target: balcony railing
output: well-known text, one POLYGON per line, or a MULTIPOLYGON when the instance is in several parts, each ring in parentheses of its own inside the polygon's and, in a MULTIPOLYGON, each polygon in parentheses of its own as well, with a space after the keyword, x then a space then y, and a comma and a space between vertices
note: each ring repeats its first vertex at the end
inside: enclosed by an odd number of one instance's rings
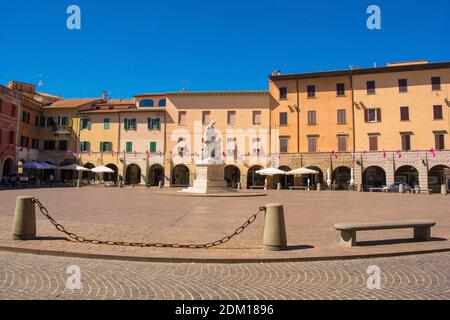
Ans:
POLYGON ((51 131, 55 134, 62 134, 66 135, 71 133, 71 128, 68 126, 53 126, 51 129, 51 131))

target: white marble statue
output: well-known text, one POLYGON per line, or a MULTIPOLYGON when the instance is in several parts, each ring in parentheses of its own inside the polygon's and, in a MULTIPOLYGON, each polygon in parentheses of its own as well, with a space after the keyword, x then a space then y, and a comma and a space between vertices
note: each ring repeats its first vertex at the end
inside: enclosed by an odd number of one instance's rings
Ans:
POLYGON ((203 140, 204 146, 204 150, 202 163, 211 164, 216 164, 221 163, 220 158, 220 142, 218 141, 217 132, 214 126, 215 126, 216 122, 212 120, 206 129, 203 140))

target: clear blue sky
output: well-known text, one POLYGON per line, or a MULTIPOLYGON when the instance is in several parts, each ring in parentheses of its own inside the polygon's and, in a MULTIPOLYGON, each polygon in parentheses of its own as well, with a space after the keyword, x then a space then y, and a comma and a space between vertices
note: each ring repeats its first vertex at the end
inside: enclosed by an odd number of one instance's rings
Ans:
POLYGON ((190 91, 211 90, 251 90, 268 89, 268 76, 275 68, 287 73, 342 69, 346 69, 350 64, 369 68, 375 61, 379 66, 394 61, 425 59, 432 61, 450 61, 450 27, 449 22, 450 2, 446 0, 378 0, 374 1, 352 0, 329 1, 277 0, 229 0, 225 1, 205 0, 164 1, 142 0, 115 1, 99 0, 25 0, 21 1, 2 1, 0 25, 0 83, 5 84, 12 79, 34 83, 43 82, 39 90, 68 97, 98 97, 105 89, 115 97, 129 97, 141 93, 177 91, 186 86, 190 91), (70 32, 66 27, 66 9, 71 4, 80 5, 82 12, 82 30, 70 32), (366 28, 366 8, 372 4, 380 5, 382 12, 382 31, 371 31, 366 28))

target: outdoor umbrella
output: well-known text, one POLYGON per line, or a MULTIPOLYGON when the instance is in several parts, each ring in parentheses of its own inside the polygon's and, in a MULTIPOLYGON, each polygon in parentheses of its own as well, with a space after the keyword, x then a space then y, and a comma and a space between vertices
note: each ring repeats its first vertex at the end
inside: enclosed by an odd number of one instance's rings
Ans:
POLYGON ((46 167, 39 163, 35 162, 28 162, 30 163, 26 163, 21 166, 20 167, 24 169, 38 169, 36 170, 46 169, 46 167))
POLYGON ((257 174, 264 176, 282 175, 285 175, 286 173, 286 172, 279 169, 273 168, 266 168, 268 169, 264 169, 254 172, 257 174))
POLYGON ((54 170, 59 168, 55 166, 44 162, 40 162, 42 163, 39 163, 42 167, 43 170, 54 170))
POLYGON ((91 172, 98 173, 114 173, 114 170, 111 169, 105 166, 100 166, 96 167, 92 169, 91 168, 91 172))
POLYGON ((90 171, 89 169, 75 164, 71 164, 73 165, 62 166, 64 167, 59 167, 60 170, 64 170, 81 171, 90 171))
POLYGON ((319 172, 311 169, 305 168, 301 168, 297 169, 290 171, 285 174, 289 175, 310 175, 319 174, 319 172))

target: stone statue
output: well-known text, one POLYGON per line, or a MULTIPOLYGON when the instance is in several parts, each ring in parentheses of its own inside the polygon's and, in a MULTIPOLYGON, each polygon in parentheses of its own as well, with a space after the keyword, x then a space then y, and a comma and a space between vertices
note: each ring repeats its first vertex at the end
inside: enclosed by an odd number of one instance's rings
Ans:
POLYGON ((216 122, 212 120, 206 129, 203 139, 204 147, 203 159, 202 163, 212 164, 219 163, 218 157, 220 153, 219 140, 218 142, 217 133, 215 127, 216 122))

